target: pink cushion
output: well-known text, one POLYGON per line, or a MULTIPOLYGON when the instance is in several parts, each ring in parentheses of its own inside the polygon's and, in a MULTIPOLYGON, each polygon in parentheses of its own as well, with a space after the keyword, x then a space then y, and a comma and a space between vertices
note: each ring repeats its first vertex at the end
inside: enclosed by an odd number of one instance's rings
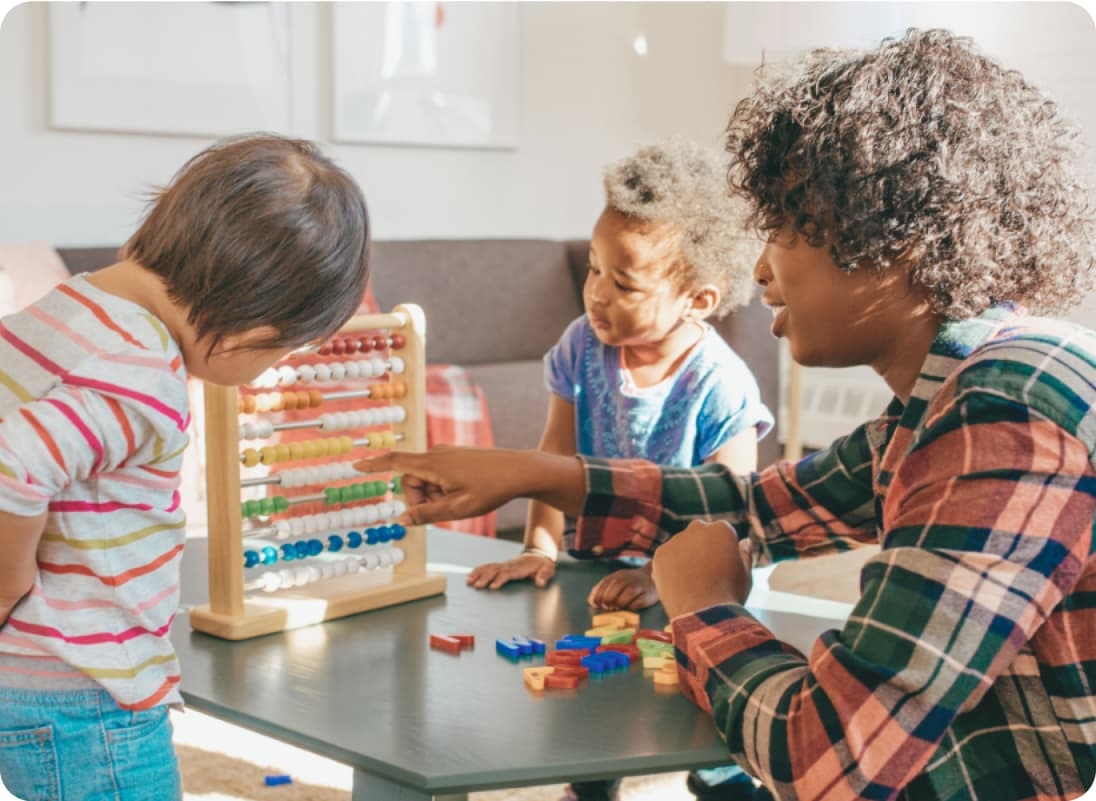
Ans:
POLYGON ((10 281, 12 309, 4 308, 6 283, 0 279, 0 314, 6 314, 23 308, 40 298, 56 285, 69 278, 69 273, 62 260, 52 246, 41 242, 0 244, 0 268, 10 281))

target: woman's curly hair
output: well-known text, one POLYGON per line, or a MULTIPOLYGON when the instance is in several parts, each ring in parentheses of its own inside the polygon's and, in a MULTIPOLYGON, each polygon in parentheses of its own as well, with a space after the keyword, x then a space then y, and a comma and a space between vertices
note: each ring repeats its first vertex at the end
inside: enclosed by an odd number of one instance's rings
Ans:
POLYGON ((947 320, 974 317, 996 302, 1015 301, 1041 312, 1057 312, 1080 300, 1092 285, 1096 245, 1091 194, 1077 172, 1080 163, 1077 131, 1060 117, 1056 104, 1020 76, 979 53, 971 41, 942 30, 911 31, 868 52, 816 51, 806 59, 801 75, 762 77, 757 93, 739 102, 727 127, 731 187, 754 202, 750 223, 766 238, 789 224, 813 246, 828 245, 837 264, 846 271, 870 264, 883 271, 898 262, 909 266, 912 282, 928 291, 933 309, 947 320))
POLYGON ((666 245, 673 255, 666 274, 686 289, 711 283, 721 290, 722 299, 712 316, 719 317, 749 302, 754 290, 752 272, 763 244, 747 226, 748 205, 728 192, 726 180, 728 162, 723 154, 683 140, 669 140, 662 143, 641 148, 631 156, 608 165, 604 171, 604 184, 608 206, 622 215, 651 226, 652 234, 666 234, 666 245))

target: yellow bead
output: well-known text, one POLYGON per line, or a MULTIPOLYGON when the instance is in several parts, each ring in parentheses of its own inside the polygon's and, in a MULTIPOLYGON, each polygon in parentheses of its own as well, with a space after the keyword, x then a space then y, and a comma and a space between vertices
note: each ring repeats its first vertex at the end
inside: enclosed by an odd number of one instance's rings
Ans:
POLYGON ((261 457, 261 462, 265 465, 270 465, 275 463, 276 459, 276 448, 273 446, 265 446, 260 449, 261 457))
POLYGON ((242 455, 242 461, 245 467, 254 467, 260 463, 260 452, 254 448, 246 448, 242 455))

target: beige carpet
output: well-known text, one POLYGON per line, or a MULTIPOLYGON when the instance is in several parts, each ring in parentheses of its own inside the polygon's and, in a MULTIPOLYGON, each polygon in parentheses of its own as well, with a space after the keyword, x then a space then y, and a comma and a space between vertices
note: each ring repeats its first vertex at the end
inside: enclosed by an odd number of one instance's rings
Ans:
MULTIPOLYGON (((348 767, 212 718, 192 710, 173 714, 176 748, 179 756, 186 801, 351 801, 352 770, 348 767), (293 784, 268 787, 263 780, 269 775, 290 775, 293 784)), ((627 801, 693 801, 693 796, 685 789, 685 773, 668 773, 656 776, 627 778, 623 784, 623 798, 627 801)), ((563 791, 563 784, 474 793, 469 796, 470 801, 558 801, 563 791)))

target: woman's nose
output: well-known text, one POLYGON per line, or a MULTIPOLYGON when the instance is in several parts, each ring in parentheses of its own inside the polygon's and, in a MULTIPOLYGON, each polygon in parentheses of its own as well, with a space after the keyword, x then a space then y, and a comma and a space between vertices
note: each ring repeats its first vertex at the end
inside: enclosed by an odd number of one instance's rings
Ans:
POLYGON ((754 266, 753 271, 753 278, 756 284, 764 288, 769 284, 772 279, 772 272, 767 258, 769 245, 766 245, 754 266))

